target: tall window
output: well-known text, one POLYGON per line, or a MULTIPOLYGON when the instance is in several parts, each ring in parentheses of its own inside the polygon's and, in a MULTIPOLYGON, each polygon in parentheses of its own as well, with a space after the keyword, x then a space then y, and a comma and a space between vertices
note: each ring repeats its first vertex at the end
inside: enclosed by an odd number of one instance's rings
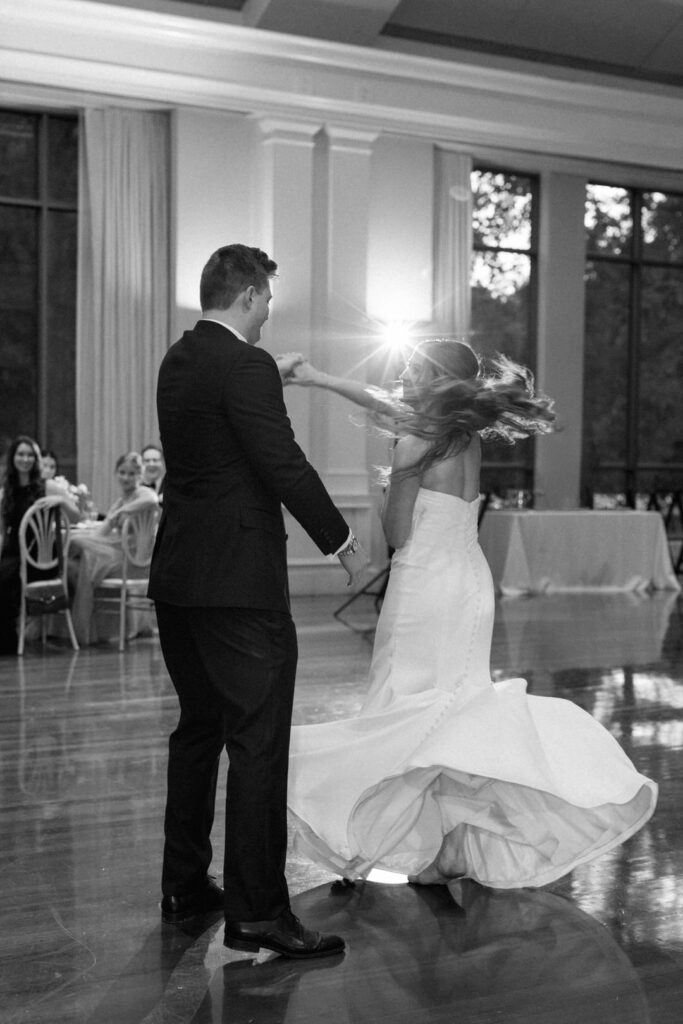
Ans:
POLYGON ((683 195, 591 183, 587 187, 585 222, 587 239, 583 482, 587 497, 598 492, 623 493, 630 504, 639 492, 677 488, 683 484, 683 407, 681 401, 681 381, 683 377, 683 195))
MULTIPOLYGON (((537 178, 503 170, 479 168, 472 173, 473 207, 473 259, 471 279, 472 299, 472 342, 475 349, 486 356, 499 352, 534 369, 536 344, 535 313, 537 236, 537 178)), ((484 446, 483 488, 502 495, 509 489, 533 489, 533 439, 512 446, 497 443, 484 446)))
POLYGON ((68 474, 75 470, 75 330, 78 161, 78 120, 72 116, 0 110, 0 339, 0 440, 3 450, 16 433, 26 433, 58 453, 61 471, 68 474))

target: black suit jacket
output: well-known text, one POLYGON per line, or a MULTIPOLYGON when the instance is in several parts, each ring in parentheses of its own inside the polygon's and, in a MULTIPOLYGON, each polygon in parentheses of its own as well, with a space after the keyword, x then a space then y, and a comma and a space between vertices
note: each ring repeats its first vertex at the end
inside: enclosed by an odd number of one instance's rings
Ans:
POLYGON ((281 379, 274 358, 262 349, 246 344, 219 323, 201 320, 167 351, 159 370, 157 397, 160 436, 166 463, 163 509, 151 567, 149 594, 155 600, 182 606, 248 607, 286 611, 288 607, 286 540, 281 504, 285 505, 324 553, 332 553, 344 543, 349 528, 295 440, 283 400, 281 379))

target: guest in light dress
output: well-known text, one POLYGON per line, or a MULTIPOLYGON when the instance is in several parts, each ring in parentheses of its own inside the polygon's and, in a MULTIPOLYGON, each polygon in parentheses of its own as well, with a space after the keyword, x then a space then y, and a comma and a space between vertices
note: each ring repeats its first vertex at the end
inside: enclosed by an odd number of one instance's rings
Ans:
POLYGON ((122 568, 122 553, 120 529, 125 514, 159 505, 156 492, 141 484, 142 460, 138 452, 129 452, 116 459, 115 471, 121 494, 111 505, 104 519, 73 533, 69 555, 69 576, 75 591, 72 609, 72 617, 77 637, 82 645, 91 644, 115 635, 116 629, 110 615, 108 625, 104 617, 95 614, 95 591, 105 577, 118 575, 122 568))

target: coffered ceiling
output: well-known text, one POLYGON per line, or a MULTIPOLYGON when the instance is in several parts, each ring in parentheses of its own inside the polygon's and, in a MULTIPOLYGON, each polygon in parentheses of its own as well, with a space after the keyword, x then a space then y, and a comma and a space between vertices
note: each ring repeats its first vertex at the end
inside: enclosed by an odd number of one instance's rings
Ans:
POLYGON ((615 76, 683 88, 683 0, 118 0, 119 4, 229 22, 236 25, 392 51, 518 67, 522 61, 574 78, 597 74, 615 76))

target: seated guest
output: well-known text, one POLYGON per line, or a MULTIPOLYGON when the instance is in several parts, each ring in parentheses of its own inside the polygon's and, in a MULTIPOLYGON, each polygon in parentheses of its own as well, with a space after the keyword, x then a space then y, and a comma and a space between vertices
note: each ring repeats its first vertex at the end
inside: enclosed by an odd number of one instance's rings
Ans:
POLYGON ((42 480, 52 480, 57 476, 58 468, 58 462, 56 454, 51 449, 41 449, 41 460, 40 458, 42 480))
POLYGON ((149 492, 142 484, 143 465, 141 456, 136 452, 130 452, 118 457, 114 468, 121 493, 108 510, 103 522, 99 524, 99 530, 101 534, 106 535, 119 528, 123 514, 158 505, 158 500, 154 494, 149 492))
POLYGON ((112 504, 103 520, 92 525, 89 529, 78 532, 73 536, 69 556, 69 577, 75 589, 72 613, 74 627, 79 643, 86 645, 100 640, 102 632, 94 620, 95 591, 106 576, 120 574, 122 567, 122 553, 120 531, 122 520, 126 514, 158 505, 158 498, 154 491, 142 485, 142 460, 138 452, 130 452, 119 457, 115 467, 117 479, 121 494, 112 504))
POLYGON ((7 454, 3 487, 0 491, 0 654, 16 653, 18 640, 16 626, 21 594, 20 567, 19 527, 24 514, 35 501, 47 495, 63 508, 70 522, 76 522, 80 517, 78 509, 69 496, 49 479, 43 479, 41 472, 41 456, 39 447, 34 440, 26 435, 19 435, 11 442, 7 454))
POLYGON ((158 494, 160 502, 163 500, 163 486, 165 470, 165 465, 161 448, 153 444, 148 444, 143 448, 141 452, 143 468, 142 479, 141 481, 143 485, 151 488, 158 494))

